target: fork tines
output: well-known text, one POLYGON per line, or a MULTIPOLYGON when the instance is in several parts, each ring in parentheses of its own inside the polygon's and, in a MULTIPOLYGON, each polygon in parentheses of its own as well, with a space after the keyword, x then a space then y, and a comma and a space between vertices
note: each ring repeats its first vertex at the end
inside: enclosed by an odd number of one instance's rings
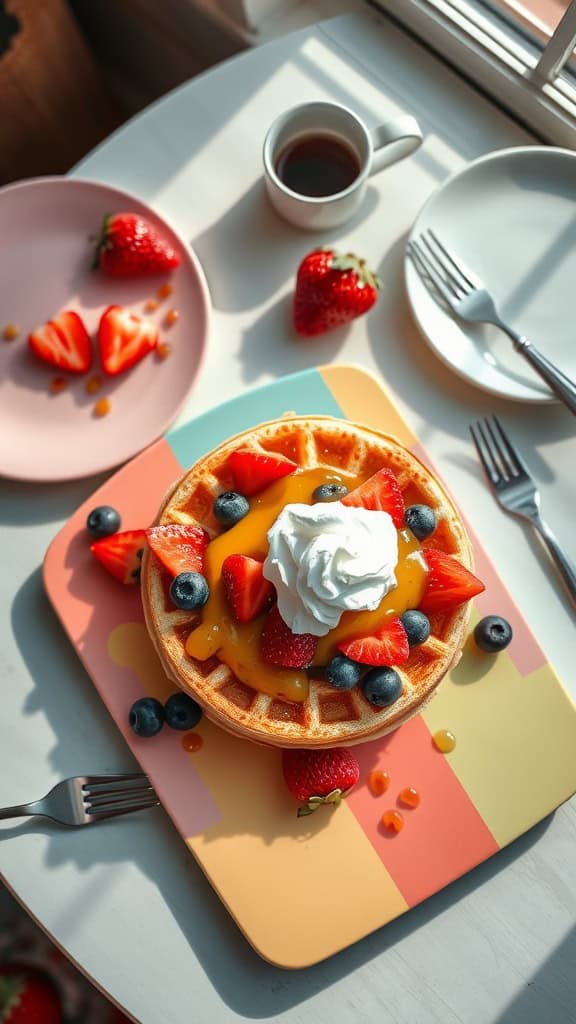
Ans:
POLYGON ((495 485, 503 480, 512 480, 521 476, 528 476, 529 472, 527 467, 519 453, 513 446, 496 415, 479 420, 475 425, 470 425, 469 429, 480 461, 492 484, 495 485))
POLYGON ((82 787, 85 812, 94 816, 103 815, 110 816, 115 813, 123 813, 129 810, 150 808, 159 804, 158 798, 147 776, 140 774, 112 776, 106 779, 88 780, 82 787))

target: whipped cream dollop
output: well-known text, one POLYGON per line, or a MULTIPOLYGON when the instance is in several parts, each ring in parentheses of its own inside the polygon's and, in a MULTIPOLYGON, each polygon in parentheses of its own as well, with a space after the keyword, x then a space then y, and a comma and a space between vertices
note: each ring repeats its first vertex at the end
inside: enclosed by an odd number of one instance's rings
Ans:
POLYGON ((276 588, 279 613, 294 633, 307 633, 321 637, 337 626, 344 611, 375 610, 385 595, 396 586, 395 570, 398 560, 398 545, 397 532, 389 513, 345 505, 338 501, 311 505, 296 503, 286 505, 268 532, 269 552, 264 563, 263 574, 276 588))

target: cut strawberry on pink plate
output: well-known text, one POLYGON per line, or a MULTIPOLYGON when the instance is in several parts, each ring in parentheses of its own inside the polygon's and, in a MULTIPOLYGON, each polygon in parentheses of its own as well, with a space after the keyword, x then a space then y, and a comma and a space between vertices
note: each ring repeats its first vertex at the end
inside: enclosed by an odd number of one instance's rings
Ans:
POLYGON ((118 305, 110 305, 102 315, 98 330, 98 343, 101 366, 106 374, 113 376, 123 373, 142 359, 157 346, 159 334, 158 327, 152 320, 140 316, 118 305))
POLYGON ((80 316, 72 310, 64 310, 45 323, 35 328, 29 335, 28 340, 29 348, 36 357, 53 367, 74 373, 82 374, 88 371, 92 365, 93 355, 91 339, 80 316))
POLYGON ((0 188, 0 235, 5 253, 0 280, 1 333, 6 324, 14 324, 19 334, 8 344, 0 340, 0 373, 2 396, 0 403, 0 476, 32 482, 57 482, 97 474, 124 463, 165 434, 182 409, 197 378, 207 344, 210 301, 204 274, 186 238, 181 236, 150 207, 125 192, 103 184, 60 176, 26 180, 0 188), (155 277, 115 278, 91 268, 99 228, 107 215, 120 211, 139 215, 152 225, 178 255, 181 265, 155 277), (98 326, 104 311, 115 304, 148 321, 170 347, 166 359, 154 350, 122 372, 109 377, 99 364, 97 340, 98 326), (62 312, 75 313, 86 328, 93 360, 89 366, 85 343, 63 343, 59 333, 35 330, 57 319, 62 312), (170 308, 178 311, 178 319, 167 328, 165 321, 170 308), (107 415, 97 416, 95 406, 102 399, 109 408, 107 415), (65 379, 65 386, 57 392, 50 387, 56 376, 65 379), (33 355, 28 346, 28 336, 35 335, 33 355), (172 290, 169 297, 159 289, 169 284, 172 290))

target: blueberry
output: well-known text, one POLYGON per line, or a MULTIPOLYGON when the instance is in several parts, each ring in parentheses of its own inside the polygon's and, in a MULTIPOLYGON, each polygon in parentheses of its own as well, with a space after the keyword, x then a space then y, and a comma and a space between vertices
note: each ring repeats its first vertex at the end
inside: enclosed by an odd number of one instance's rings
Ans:
POLYGON ((320 502, 330 502, 340 500, 348 494, 348 488, 342 484, 332 483, 318 486, 314 491, 312 495, 313 501, 320 502))
POLYGON ((245 496, 237 492, 227 491, 219 495, 215 500, 213 507, 214 517, 221 523, 226 526, 231 526, 235 524, 245 517, 250 510, 249 502, 245 496))
POLYGON ((184 610, 192 610, 203 607, 207 602, 209 595, 209 588, 207 580, 200 572, 182 572, 173 579, 170 588, 170 597, 175 606, 184 610))
POLYGON ((202 716, 202 710, 199 704, 184 692, 176 692, 170 696, 164 705, 166 724, 174 729, 181 730, 185 730, 190 729, 197 725, 202 716))
POLYGON ((408 507, 405 511, 404 520, 405 524, 411 531, 417 539, 422 540, 428 537, 435 531, 437 524, 436 516, 432 508, 423 504, 417 504, 408 507))
POLYGON ((119 512, 111 506, 104 505, 93 508, 88 515, 86 522, 86 527, 89 534, 95 539, 100 539, 120 531, 121 519, 119 512))
POLYGON ((508 621, 499 616, 493 615, 489 615, 479 621, 474 630, 474 638, 477 645, 481 650, 491 653, 495 653, 507 647, 511 640, 513 635, 512 628, 508 621))
POLYGON ((402 684, 399 674, 391 667, 378 667, 369 671, 364 678, 362 688, 366 699, 375 706, 384 707, 392 705, 400 696, 402 692, 402 684))
POLYGON ((358 683, 361 677, 363 670, 363 666, 349 658, 343 654, 337 654, 330 660, 325 669, 325 675, 327 680, 335 689, 346 690, 350 689, 358 683))
POLYGON ((431 630, 430 622, 427 616, 423 613, 415 609, 410 609, 400 616, 401 621, 406 631, 410 647, 424 643, 429 637, 431 630))
POLYGON ((144 697, 135 701, 130 710, 129 715, 129 723, 130 727, 135 734, 141 737, 151 737, 158 733, 162 727, 165 719, 165 714, 163 705, 157 699, 149 697, 144 697))

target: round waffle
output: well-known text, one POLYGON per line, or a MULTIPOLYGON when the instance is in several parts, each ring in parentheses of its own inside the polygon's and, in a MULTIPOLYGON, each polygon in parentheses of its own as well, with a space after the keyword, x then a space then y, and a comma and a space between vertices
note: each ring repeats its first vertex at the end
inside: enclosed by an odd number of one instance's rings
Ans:
MULTIPOLYGON (((215 656, 203 661, 188 656, 185 645, 189 634, 201 623, 202 613, 178 610, 168 596, 170 577, 149 549, 144 555, 142 567, 142 595, 147 628, 167 675, 202 706, 207 716, 218 725, 248 740, 284 747, 326 747, 364 742, 391 731, 423 708, 447 672, 460 658, 469 612, 469 603, 430 617, 433 632, 424 644, 412 648, 407 662, 396 668, 403 682, 403 693, 390 708, 377 708, 366 700, 359 685, 348 691, 336 690, 311 670, 309 696, 302 702, 289 702, 258 691, 237 678, 229 667, 215 656)), ((301 470, 323 469, 364 480, 385 466, 395 473, 406 505, 422 503, 435 509, 438 525, 432 537, 421 545, 442 549, 471 570, 473 566, 471 548, 460 517, 446 491, 425 466, 394 438, 358 424, 330 417, 302 417, 289 415, 235 436, 204 456, 174 484, 161 505, 156 524, 201 525, 212 538, 223 531, 211 512, 215 496, 235 487, 226 462, 231 452, 239 448, 280 454, 293 460, 301 470)))

